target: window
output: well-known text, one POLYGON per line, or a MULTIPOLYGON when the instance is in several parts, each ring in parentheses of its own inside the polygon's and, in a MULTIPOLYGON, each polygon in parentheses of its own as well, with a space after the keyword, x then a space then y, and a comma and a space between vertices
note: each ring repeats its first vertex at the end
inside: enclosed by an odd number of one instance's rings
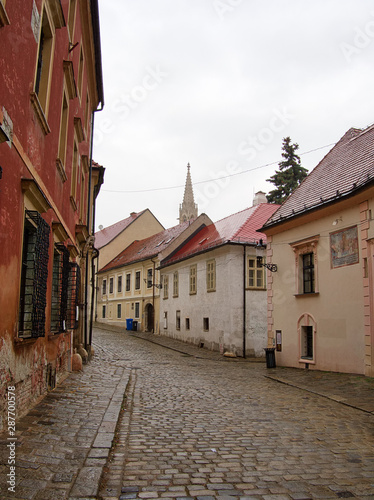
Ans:
POLYGON ((78 144, 74 138, 73 153, 72 167, 71 182, 71 193, 70 197, 74 210, 77 210, 77 191, 78 175, 80 163, 78 148, 78 144))
POLYGON ((34 91, 32 95, 32 102, 37 112, 38 117, 42 124, 45 133, 50 132, 46 119, 48 112, 48 104, 50 91, 52 70, 54 39, 54 28, 47 13, 47 9, 44 7, 42 17, 39 41, 38 55, 34 87, 34 91))
POLYGON ((128 293, 131 289, 131 275, 132 274, 128 273, 126 275, 126 290, 128 293))
POLYGON ((186 318, 185 320, 186 330, 190 330, 190 318, 186 318))
POLYGON ((102 294, 103 296, 107 294, 107 280, 105 279, 103 279, 102 284, 102 294))
POLYGON ((71 42, 73 42, 74 29, 76 12, 76 0, 70 0, 69 10, 68 19, 68 27, 70 39, 71 42))
POLYGON ((26 211, 25 215, 23 243, 20 296, 19 307, 19 338, 34 338, 44 336, 45 332, 45 315, 49 252, 49 240, 50 228, 37 211, 26 211))
POLYGON ((297 326, 298 330, 300 350, 300 362, 305 362, 313 364, 315 363, 315 339, 317 328, 316 322, 310 314, 306 313, 299 318, 297 326))
POLYGON ((135 276, 135 289, 138 290, 140 289, 140 278, 141 274, 140 271, 136 271, 135 276))
POLYGON ((148 269, 147 272, 147 288, 151 288, 153 283, 152 284, 153 278, 153 271, 152 269, 148 269))
POLYGON ((178 271, 175 271, 173 275, 173 297, 178 297, 179 286, 179 282, 178 271))
POLYGON ((77 263, 70 263, 69 281, 68 294, 68 298, 67 329, 78 329, 79 311, 79 302, 80 286, 81 280, 80 269, 77 263))
POLYGON ((168 327, 168 313, 166 312, 164 312, 164 329, 167 329, 168 327))
POLYGON ((102 319, 105 319, 106 317, 106 305, 103 305, 102 308, 102 319))
POLYGON ((81 99, 82 96, 82 90, 83 78, 84 62, 83 49, 81 45, 80 54, 79 64, 78 71, 78 80, 77 82, 79 95, 81 99))
POLYGON ((314 253, 308 253, 303 255, 302 256, 303 278, 303 293, 314 293, 314 253))
POLYGON ((301 329, 301 358, 313 359, 313 327, 311 326, 302 326, 301 329))
POLYGON ((117 304, 117 318, 120 319, 121 317, 121 304, 117 304))
POLYGON ((250 256, 248 259, 248 279, 247 284, 248 288, 258 288, 265 289, 265 268, 262 266, 263 262, 263 257, 257 257, 250 256))
POLYGON ((209 331, 209 318, 205 317, 207 318, 203 318, 203 330, 205 331, 209 331))
POLYGON ((209 260, 211 261, 207 261, 207 291, 210 292, 215 291, 216 287, 216 265, 215 260, 209 260))
POLYGON ((69 253, 66 247, 61 243, 57 243, 55 246, 53 264, 52 287, 51 314, 51 332, 59 333, 67 330, 67 323, 68 287, 70 270, 69 253))
POLYGON ((166 299, 168 298, 169 282, 169 277, 168 275, 164 275, 163 278, 163 298, 166 299))
POLYGON ((194 265, 190 267, 190 287, 189 291, 190 295, 198 293, 197 292, 197 267, 198 266, 194 265))
POLYGON ((290 244, 290 245, 294 252, 296 257, 295 262, 295 289, 296 287, 295 295, 318 294, 318 262, 317 255, 319 235, 316 236, 290 244))
POLYGON ((109 280, 109 293, 112 294, 113 294, 114 288, 114 279, 112 276, 109 280))
POLYGON ((64 88, 62 103, 61 115, 60 126, 59 147, 58 152, 58 158, 60 161, 62 168, 65 169, 66 161, 67 136, 68 126, 69 107, 67 95, 64 88))
POLYGON ((135 302, 135 312, 134 314, 135 318, 139 318, 140 316, 140 304, 139 302, 135 302))
POLYGON ((117 291, 118 293, 122 293, 122 276, 118 276, 117 281, 117 291))
POLYGON ((179 330, 180 330, 181 321, 180 320, 180 310, 177 310, 176 313, 176 329, 179 330))

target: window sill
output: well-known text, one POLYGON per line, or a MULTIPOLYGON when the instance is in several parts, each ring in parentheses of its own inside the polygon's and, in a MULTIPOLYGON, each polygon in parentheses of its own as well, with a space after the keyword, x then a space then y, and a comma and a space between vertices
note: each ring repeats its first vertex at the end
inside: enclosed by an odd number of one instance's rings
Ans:
POLYGON ((10 24, 10 21, 7 14, 4 6, 0 0, 0 27, 3 27, 10 24))
POLYGON ((49 134, 51 131, 47 121, 47 119, 41 105, 37 95, 34 91, 30 95, 32 105, 35 111, 40 124, 45 135, 49 134))
POLYGON ((29 345, 34 343, 40 338, 44 338, 44 334, 42 337, 26 337, 28 338, 16 337, 14 340, 14 344, 17 346, 25 345, 29 345))
POLYGON ((309 297, 318 296, 319 294, 319 292, 315 292, 311 293, 307 293, 295 294, 293 295, 297 298, 304 297, 309 297))
POLYGON ((306 358, 302 357, 299 359, 299 363, 310 364, 316 365, 314 364, 316 364, 315 360, 311 359, 313 358, 304 357, 306 358))

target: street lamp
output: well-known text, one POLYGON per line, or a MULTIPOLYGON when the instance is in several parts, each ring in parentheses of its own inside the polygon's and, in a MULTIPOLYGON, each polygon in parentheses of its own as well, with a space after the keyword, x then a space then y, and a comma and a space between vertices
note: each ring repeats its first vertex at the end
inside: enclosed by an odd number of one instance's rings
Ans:
POLYGON ((256 246, 256 250, 257 264, 258 267, 264 267, 270 271, 273 272, 277 272, 277 266, 276 264, 268 263, 263 262, 262 249, 266 248, 265 247, 265 246, 262 239, 260 239, 256 246))

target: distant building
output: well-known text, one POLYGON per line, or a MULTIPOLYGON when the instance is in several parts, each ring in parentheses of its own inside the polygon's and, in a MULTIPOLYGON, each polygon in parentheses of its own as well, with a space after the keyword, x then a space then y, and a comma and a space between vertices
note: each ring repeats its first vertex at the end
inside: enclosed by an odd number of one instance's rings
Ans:
POLYGON ((187 166, 187 174, 184 193, 183 201, 179 209, 179 222, 181 223, 190 220, 196 219, 198 216, 198 208, 197 204, 195 204, 192 184, 190 170, 190 163, 187 166))
MULTIPOLYGON (((94 257, 93 240, 93 205, 103 180, 104 168, 92 162, 91 156, 93 113, 103 107, 104 100, 102 79, 98 5, 97 0, 36 1, 13 0, 0 2, 0 44, 1 48, 0 71, 0 196, 1 203, 0 232, 1 245, 0 266, 0 400, 5 402, 7 387, 15 386, 18 418, 41 396, 60 382, 71 368, 73 349, 83 343, 89 349, 87 297, 91 280, 91 262, 94 257)), ((0 430, 4 419, 5 405, 0 405, 0 430)))
POLYGON ((261 228, 268 238, 268 260, 276 264, 278 268, 268 285, 268 318, 269 346, 277 346, 276 358, 279 365, 293 367, 363 374, 374 377, 374 304, 373 300, 374 280, 374 126, 362 130, 351 128, 323 159, 296 190, 261 228))
POLYGON ((192 221, 187 221, 143 239, 135 240, 98 272, 98 295, 97 318, 99 322, 138 330, 159 333, 159 306, 161 283, 158 267, 161 259, 177 248, 192 236, 198 230, 211 222, 205 214, 192 221))
POLYGON ((132 212, 130 216, 112 225, 102 229, 95 234, 95 246, 99 251, 98 266, 99 270, 101 269, 135 240, 146 238, 165 229, 148 208, 138 213, 132 212))
POLYGON ((258 195, 254 206, 202 228, 174 252, 162 259, 160 264, 161 280, 163 286, 160 302, 160 334, 214 350, 230 351, 239 356, 263 356, 267 341, 267 315, 266 270, 263 266, 266 242, 266 235, 256 232, 274 212, 279 206, 260 202, 262 198, 258 195))

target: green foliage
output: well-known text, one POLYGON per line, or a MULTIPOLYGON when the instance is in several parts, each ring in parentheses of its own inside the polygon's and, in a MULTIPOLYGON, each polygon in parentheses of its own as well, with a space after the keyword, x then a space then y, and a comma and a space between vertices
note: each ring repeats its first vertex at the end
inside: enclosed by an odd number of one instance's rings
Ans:
POLYGON ((300 146, 297 144, 291 144, 291 137, 287 137, 283 139, 282 150, 282 157, 285 159, 279 163, 279 169, 267 181, 272 183, 277 188, 269 192, 267 196, 268 203, 282 204, 288 197, 301 183, 308 174, 308 170, 301 166, 301 162, 300 157, 295 153, 300 146))

